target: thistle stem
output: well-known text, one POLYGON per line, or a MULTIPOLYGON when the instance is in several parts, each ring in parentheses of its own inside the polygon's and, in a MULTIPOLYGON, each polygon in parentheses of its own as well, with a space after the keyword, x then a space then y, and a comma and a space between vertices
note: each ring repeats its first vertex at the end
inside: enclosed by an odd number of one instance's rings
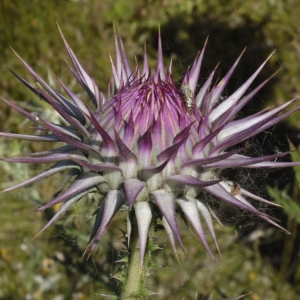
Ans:
MULTIPOLYGON (((147 273, 150 257, 150 253, 146 249, 142 267, 140 261, 140 255, 139 236, 137 223, 135 218, 133 226, 133 231, 131 236, 129 260, 127 279, 126 283, 125 283, 121 297, 122 300, 135 300, 143 298, 143 292, 145 289, 144 285, 147 273)), ((154 225, 152 221, 149 230, 148 239, 152 237, 154 230, 154 225)))

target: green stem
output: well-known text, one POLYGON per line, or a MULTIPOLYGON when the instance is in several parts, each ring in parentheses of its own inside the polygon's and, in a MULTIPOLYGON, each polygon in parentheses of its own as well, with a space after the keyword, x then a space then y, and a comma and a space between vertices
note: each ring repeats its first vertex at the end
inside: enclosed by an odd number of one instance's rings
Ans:
MULTIPOLYGON (((130 247, 129 262, 127 280, 124 286, 123 291, 121 297, 122 300, 132 300, 141 299, 143 294, 144 286, 145 281, 150 257, 149 251, 146 249, 142 267, 140 264, 140 257, 139 236, 138 229, 136 219, 133 225, 133 231, 131 237, 130 247)), ((154 230, 154 224, 151 222, 148 238, 152 237, 154 230)))

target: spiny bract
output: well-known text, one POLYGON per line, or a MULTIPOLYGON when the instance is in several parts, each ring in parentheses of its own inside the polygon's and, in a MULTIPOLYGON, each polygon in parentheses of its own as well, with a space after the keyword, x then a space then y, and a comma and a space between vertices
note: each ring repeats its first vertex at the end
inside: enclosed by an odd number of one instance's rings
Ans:
MULTIPOLYGON (((215 69, 197 93, 196 90, 205 46, 185 75, 180 88, 173 80, 171 74, 172 66, 165 72, 160 35, 159 36, 157 67, 151 75, 145 52, 142 70, 130 68, 121 40, 115 35, 116 62, 112 64, 113 81, 109 86, 110 93, 106 98, 93 79, 86 73, 62 35, 63 40, 75 69, 70 67, 72 73, 88 95, 94 106, 90 108, 59 79, 59 83, 67 95, 65 96, 54 90, 24 61, 19 57, 38 85, 31 84, 13 72, 16 77, 32 91, 56 110, 68 125, 64 126, 46 121, 24 110, 12 102, 2 99, 6 103, 36 125, 36 129, 41 135, 27 135, 7 133, 0 133, 4 137, 33 141, 62 142, 66 144, 53 150, 34 153, 22 157, 5 159, 10 162, 39 164, 44 163, 55 163, 50 168, 31 179, 3 191, 9 191, 25 186, 64 170, 68 170, 65 182, 57 192, 52 200, 38 209, 42 211, 58 203, 63 203, 54 216, 42 230, 46 229, 72 207, 74 203, 89 193, 98 193, 100 202, 88 245, 92 252, 112 218, 123 205, 136 216, 140 240, 141 264, 144 256, 150 222, 158 212, 173 248, 176 254, 175 241, 183 248, 176 220, 176 210, 180 209, 193 227, 210 256, 214 258, 204 234, 201 219, 205 221, 216 246, 219 251, 213 227, 212 214, 203 196, 204 192, 252 213, 279 227, 264 213, 253 207, 245 197, 267 203, 271 202, 249 192, 231 181, 221 179, 221 171, 226 168, 266 168, 290 166, 294 164, 271 161, 286 154, 282 153, 263 157, 249 157, 239 154, 243 149, 233 147, 275 124, 299 108, 299 106, 285 113, 280 112, 296 100, 294 99, 273 110, 259 112, 245 118, 234 120, 235 116, 264 85, 271 77, 247 94, 245 92, 266 63, 268 58, 251 77, 229 97, 220 102, 221 95, 241 57, 240 56, 226 75, 218 84, 212 84, 215 69), (71 178, 73 182, 67 187, 71 178)), ((130 239, 131 227, 130 218, 128 218, 128 235, 130 239)))

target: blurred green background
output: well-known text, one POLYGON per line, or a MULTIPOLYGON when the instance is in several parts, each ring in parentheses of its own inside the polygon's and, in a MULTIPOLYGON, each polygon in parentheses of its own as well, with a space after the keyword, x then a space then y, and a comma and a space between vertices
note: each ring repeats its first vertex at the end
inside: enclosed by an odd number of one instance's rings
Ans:
MULTIPOLYGON (((257 95, 243 113, 247 114, 272 105, 277 106, 299 95, 300 66, 298 59, 300 52, 300 39, 299 24, 300 2, 296 0, 227 0, 166 0, 162 1, 94 0, 0 0, 0 95, 6 99, 18 101, 20 105, 55 120, 56 115, 11 75, 6 66, 12 69, 26 79, 31 80, 10 47, 18 53, 45 79, 55 86, 55 75, 59 77, 77 93, 81 93, 65 63, 68 58, 56 25, 57 21, 68 42, 89 74, 93 76, 104 91, 111 76, 109 54, 114 55, 113 23, 121 35, 130 61, 134 64, 134 56, 140 62, 146 44, 151 66, 155 66, 158 29, 160 25, 166 62, 173 58, 173 74, 178 83, 209 35, 199 84, 204 81, 220 60, 216 78, 223 76, 246 46, 246 51, 225 93, 229 94, 251 75, 272 51, 276 50, 256 82, 260 82, 281 68, 281 72, 257 95)), ((112 276, 122 270, 122 265, 115 263, 123 254, 121 229, 125 229, 125 216, 121 213, 112 222, 97 249, 88 262, 82 257, 92 224, 88 219, 93 210, 95 200, 91 197, 76 206, 73 211, 36 239, 31 240, 45 224, 53 212, 38 213, 34 211, 41 202, 48 201, 60 180, 59 176, 10 193, 0 195, 0 299, 81 299, 107 299, 102 294, 112 295, 119 292, 120 284, 112 276)), ((157 232, 157 242, 162 249, 153 254, 154 265, 147 283, 149 289, 159 294, 148 299, 208 299, 212 293, 214 299, 225 299, 251 292, 245 299, 259 300, 271 299, 297 299, 300 292, 299 250, 297 246, 299 242, 297 218, 292 218, 280 210, 268 208, 267 212, 279 218, 282 225, 288 228, 293 234, 288 236, 245 213, 225 207, 222 216, 226 224, 225 229, 216 223, 216 231, 223 257, 215 265, 204 252, 203 247, 189 228, 182 224, 181 231, 187 253, 179 255, 180 262, 175 259, 164 232, 157 232)), ((274 189, 273 198, 281 196, 294 202, 297 208, 299 198, 298 181, 294 180, 293 169, 277 172, 238 173, 244 182, 265 197, 266 185, 285 187, 286 195, 274 189)), ((264 142, 253 140, 255 151, 261 151, 261 144, 266 147, 268 153, 287 150, 287 136, 298 146, 299 111, 281 125, 262 136, 264 142)), ((37 167, 0 162, 0 190, 30 177, 38 171, 37 167)), ((0 131, 11 132, 28 132, 31 125, 1 102, 0 107, 0 131)), ((11 141, 1 138, 0 158, 45 149, 51 145, 11 141)))

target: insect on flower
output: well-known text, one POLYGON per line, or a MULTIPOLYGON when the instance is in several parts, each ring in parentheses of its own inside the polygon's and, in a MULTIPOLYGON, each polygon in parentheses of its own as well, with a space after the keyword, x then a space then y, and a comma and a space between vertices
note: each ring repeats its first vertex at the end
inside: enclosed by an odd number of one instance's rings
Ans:
POLYGON ((231 184, 231 189, 230 193, 234 196, 236 196, 242 193, 241 192, 240 186, 237 182, 233 182, 232 186, 231 184))
POLYGON ((182 89, 182 91, 184 95, 184 97, 183 101, 187 112, 190 117, 193 113, 195 108, 194 99, 194 95, 191 89, 188 85, 184 85, 182 89))

